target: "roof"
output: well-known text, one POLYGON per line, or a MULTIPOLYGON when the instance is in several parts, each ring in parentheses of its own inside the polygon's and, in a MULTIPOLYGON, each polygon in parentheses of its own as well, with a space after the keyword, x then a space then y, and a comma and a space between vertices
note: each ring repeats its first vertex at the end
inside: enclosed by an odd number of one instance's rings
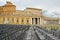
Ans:
POLYGON ((42 11, 42 9, 34 8, 30 7, 25 8, 27 9, 36 10, 42 11))

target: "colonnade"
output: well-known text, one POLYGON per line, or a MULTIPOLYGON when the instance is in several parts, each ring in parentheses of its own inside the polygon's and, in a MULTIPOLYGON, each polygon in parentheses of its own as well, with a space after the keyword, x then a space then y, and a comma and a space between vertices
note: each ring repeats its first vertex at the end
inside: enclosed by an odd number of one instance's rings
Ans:
POLYGON ((16 17, 12 18, 13 17, 7 18, 8 17, 4 17, 0 18, 0 24, 31 24, 35 25, 36 24, 40 24, 40 18, 20 18, 16 17))
POLYGON ((40 22, 40 18, 32 18, 32 24, 35 24, 33 25, 38 24, 39 26, 40 22))

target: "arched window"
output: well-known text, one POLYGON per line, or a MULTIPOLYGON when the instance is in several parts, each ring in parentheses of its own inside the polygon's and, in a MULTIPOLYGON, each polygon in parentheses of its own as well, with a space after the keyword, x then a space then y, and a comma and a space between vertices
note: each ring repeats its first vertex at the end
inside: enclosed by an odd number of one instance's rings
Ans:
POLYGON ((29 22, 27 19, 27 24, 29 22))
POLYGON ((23 23, 23 18, 22 21, 23 23))
POLYGON ((24 24, 24 20, 22 18, 21 23, 22 24, 24 24))
POLYGON ((17 22, 18 24, 18 20, 17 18, 17 22))

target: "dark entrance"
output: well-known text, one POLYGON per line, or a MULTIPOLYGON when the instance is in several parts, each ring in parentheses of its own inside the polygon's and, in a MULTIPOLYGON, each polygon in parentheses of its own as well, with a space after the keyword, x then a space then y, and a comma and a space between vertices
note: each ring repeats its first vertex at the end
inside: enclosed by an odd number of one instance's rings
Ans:
POLYGON ((35 18, 35 24, 37 24, 37 18, 35 18))

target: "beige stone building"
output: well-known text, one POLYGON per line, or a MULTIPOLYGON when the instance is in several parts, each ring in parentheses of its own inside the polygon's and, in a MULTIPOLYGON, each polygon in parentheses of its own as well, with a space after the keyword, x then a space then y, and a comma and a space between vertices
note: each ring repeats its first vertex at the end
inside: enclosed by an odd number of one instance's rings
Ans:
POLYGON ((22 24, 26 25, 24 24, 31 25, 44 25, 48 24, 46 25, 51 24, 60 24, 60 19, 58 18, 54 18, 44 17, 42 14, 42 9, 32 8, 27 8, 22 11, 18 10, 16 10, 16 6, 12 4, 12 3, 7 1, 7 3, 5 5, 1 6, 0 7, 0 24, 22 24))

